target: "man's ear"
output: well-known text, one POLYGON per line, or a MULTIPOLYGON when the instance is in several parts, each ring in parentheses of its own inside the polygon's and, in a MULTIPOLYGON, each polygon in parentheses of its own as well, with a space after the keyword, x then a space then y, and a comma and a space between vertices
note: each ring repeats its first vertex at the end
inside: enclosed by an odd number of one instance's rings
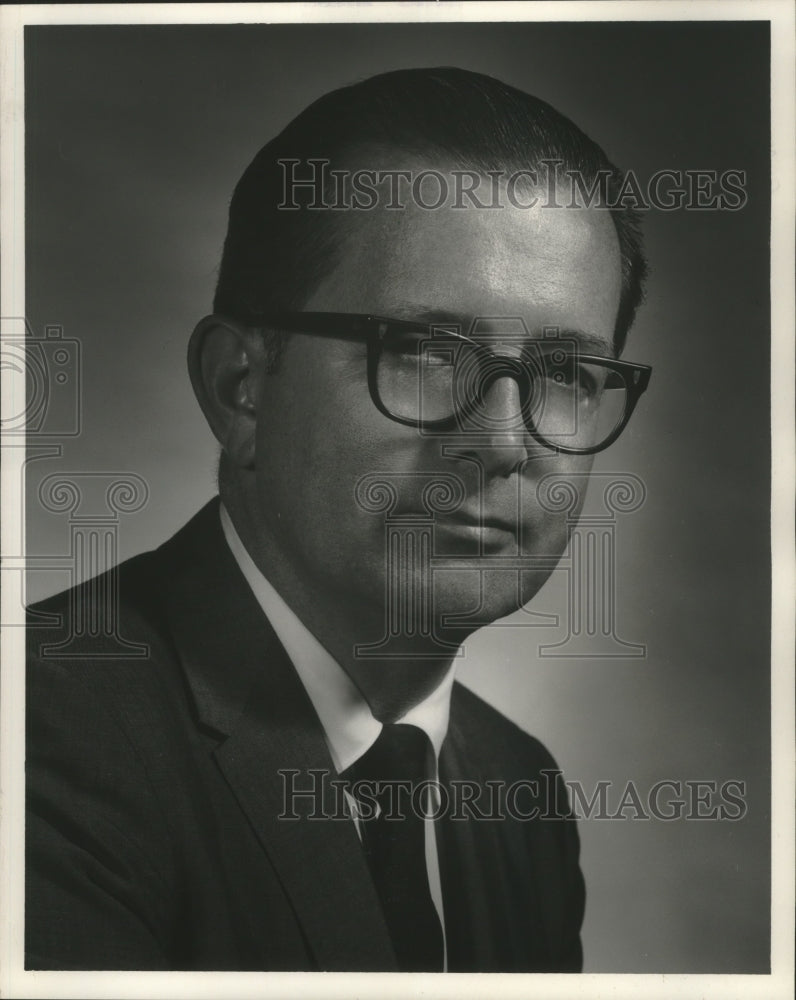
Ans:
POLYGON ((264 369, 265 353, 261 334, 222 316, 210 315, 199 321, 190 339, 188 351, 188 369, 195 394, 211 429, 231 461, 241 467, 254 468, 259 381, 264 369))

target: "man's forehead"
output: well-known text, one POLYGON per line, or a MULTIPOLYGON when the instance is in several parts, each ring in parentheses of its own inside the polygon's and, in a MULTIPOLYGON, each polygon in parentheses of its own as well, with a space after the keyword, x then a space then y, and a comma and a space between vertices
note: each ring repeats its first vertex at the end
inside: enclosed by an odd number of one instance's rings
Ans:
POLYGON ((485 280, 498 289, 510 287, 517 278, 539 284, 558 271, 578 269, 598 255, 603 258, 609 270, 612 262, 619 268, 619 246, 615 228, 608 212, 597 209, 534 206, 526 209, 506 204, 493 209, 472 207, 460 209, 448 206, 432 212, 411 204, 402 211, 381 213, 386 217, 383 224, 360 233, 368 243, 372 237, 384 237, 386 255, 394 267, 400 258, 422 260, 434 257, 440 265, 448 258, 468 270, 477 271, 479 285, 485 280))
POLYGON ((507 205, 497 209, 443 207, 435 212, 410 204, 399 210, 380 207, 344 220, 337 264, 312 296, 313 308, 379 313, 428 322, 469 322, 480 316, 521 316, 531 329, 550 323, 609 341, 612 335, 621 285, 621 265, 617 235, 609 212, 592 209, 541 208, 522 209, 507 205))

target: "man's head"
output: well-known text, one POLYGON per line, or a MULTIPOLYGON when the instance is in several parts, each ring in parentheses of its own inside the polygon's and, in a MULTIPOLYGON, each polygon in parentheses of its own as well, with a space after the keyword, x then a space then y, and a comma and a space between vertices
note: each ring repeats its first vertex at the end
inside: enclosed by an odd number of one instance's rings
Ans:
MULTIPOLYGON (((230 206, 229 224, 213 311, 253 326, 275 310, 300 309, 320 279, 329 274, 354 239, 362 212, 318 209, 285 210, 285 204, 312 204, 316 196, 310 188, 287 190, 286 181, 305 179, 313 172, 310 161, 329 161, 322 203, 333 206, 338 200, 338 183, 333 170, 381 169, 398 171, 409 162, 432 167, 444 164, 451 170, 475 171, 489 181, 490 171, 504 175, 539 168, 543 161, 559 161, 561 173, 573 171, 589 186, 599 174, 605 175, 607 200, 622 187, 622 174, 591 139, 547 103, 488 76, 456 68, 395 70, 328 93, 311 104, 260 150, 239 181, 230 206)), ((636 212, 619 207, 609 210, 618 238, 622 265, 622 293, 614 327, 617 353, 621 353, 640 300, 646 270, 636 212)), ((390 198, 387 180, 380 195, 383 205, 390 198)), ((478 196, 484 201, 490 185, 486 181, 478 196)))
MULTIPOLYGON (((257 155, 236 188, 214 307, 216 316, 201 323, 193 339, 191 370, 198 397, 223 448, 221 492, 257 563, 319 635, 330 612, 361 625, 363 641, 376 639, 389 589, 384 514, 376 515, 356 492, 371 474, 381 474, 396 492, 392 518, 424 514, 424 489, 437 476, 456 483, 462 498, 458 512, 436 517, 434 549, 433 585, 435 613, 489 620, 508 614, 538 591, 566 544, 571 521, 542 507, 535 486, 548 473, 581 479, 591 465, 591 454, 566 454, 538 442, 522 419, 521 383, 509 376, 489 380, 479 410, 438 435, 394 420, 377 407, 368 380, 369 348, 363 338, 282 332, 273 317, 287 311, 369 314, 398 320, 444 322, 494 349, 495 357, 519 357, 526 337, 538 342, 550 328, 580 339, 582 350, 608 358, 620 353, 641 296, 644 266, 635 216, 626 210, 592 207, 543 207, 552 199, 540 167, 554 160, 588 186, 603 173, 609 198, 622 179, 598 147, 551 107, 497 81, 458 69, 391 72, 327 95, 305 110, 257 155), (431 211, 437 193, 412 187, 412 180, 431 169, 455 186, 456 176, 485 179, 476 200, 451 198, 431 211), (359 171, 386 178, 359 208, 340 184, 359 171), (286 189, 286 180, 307 177, 318 161, 327 161, 324 190, 286 189), (531 555, 526 572, 500 568, 500 559, 531 555), (524 174, 508 198, 507 177, 524 174), (404 196, 393 186, 404 176, 404 196)), ((413 567, 408 574, 418 586, 429 566, 413 567)), ((570 206, 569 188, 557 201, 570 206)))

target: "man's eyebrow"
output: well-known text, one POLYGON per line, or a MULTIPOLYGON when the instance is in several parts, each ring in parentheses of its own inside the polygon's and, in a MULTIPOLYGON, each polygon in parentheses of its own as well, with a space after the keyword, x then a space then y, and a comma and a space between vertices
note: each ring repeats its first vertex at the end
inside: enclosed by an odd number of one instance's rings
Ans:
POLYGON ((616 351, 613 339, 609 341, 604 338, 584 331, 573 329, 565 329, 559 331, 556 336, 549 338, 552 343, 558 340, 571 340, 576 342, 576 346, 584 353, 602 357, 616 358, 616 351))
MULTIPOLYGON (((437 324, 458 326, 463 334, 467 335, 471 330, 474 320, 449 310, 429 307, 411 306, 396 306, 391 314, 397 319, 403 319, 429 325, 437 324)), ((556 335, 548 337, 551 343, 560 340, 574 341, 578 349, 584 353, 602 357, 615 358, 616 354, 614 342, 598 335, 574 328, 564 328, 557 331, 556 335)), ((544 332, 557 329, 550 325, 529 331, 532 339, 543 341, 547 339, 544 332)))
POLYGON ((391 313, 397 319, 413 321, 429 325, 436 324, 455 325, 461 327, 462 332, 466 333, 471 324, 470 320, 462 315, 443 309, 428 307, 406 306, 396 306, 391 313))

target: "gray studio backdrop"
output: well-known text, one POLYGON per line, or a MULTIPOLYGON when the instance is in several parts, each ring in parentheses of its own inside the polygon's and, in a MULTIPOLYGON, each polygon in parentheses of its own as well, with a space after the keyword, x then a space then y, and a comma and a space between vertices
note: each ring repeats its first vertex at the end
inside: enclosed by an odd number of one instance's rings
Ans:
MULTIPOLYGON (((91 27, 33 27, 26 33, 27 315, 34 336, 52 335, 41 356, 53 375, 57 338, 79 355, 81 382, 56 383, 60 392, 79 391, 79 426, 41 425, 28 459, 27 545, 38 561, 27 577, 31 601, 67 586, 86 569, 72 558, 77 516, 68 498, 41 500, 40 487, 54 474, 85 474, 88 520, 104 513, 102 484, 122 472, 148 487, 148 502, 135 513, 117 503, 113 532, 121 558, 158 545, 215 493, 216 448, 192 395, 183 362, 189 332, 210 306, 232 186, 257 149, 305 105, 328 89, 391 68, 453 64, 492 74, 550 101, 599 141, 614 160, 646 177, 664 169, 746 170, 748 201, 742 211, 649 211, 645 220, 652 271, 648 297, 625 353, 629 359, 654 365, 653 381, 622 440, 597 458, 596 471, 636 475, 647 491, 636 511, 614 514, 616 635, 647 648, 644 657, 541 656, 540 647, 567 639, 565 614, 557 627, 522 613, 472 638, 460 667, 465 682, 549 746, 567 775, 589 793, 608 780, 611 812, 631 780, 643 798, 657 782, 744 782, 746 813, 740 820, 634 818, 589 819, 580 824, 588 898, 584 935, 586 968, 590 972, 764 972, 769 962, 769 562, 768 27, 766 23, 690 24, 575 24, 91 27)), ((537 596, 530 611, 559 615, 566 608, 566 567, 537 596)), ((597 514, 604 512, 599 488, 592 491, 597 514)))

